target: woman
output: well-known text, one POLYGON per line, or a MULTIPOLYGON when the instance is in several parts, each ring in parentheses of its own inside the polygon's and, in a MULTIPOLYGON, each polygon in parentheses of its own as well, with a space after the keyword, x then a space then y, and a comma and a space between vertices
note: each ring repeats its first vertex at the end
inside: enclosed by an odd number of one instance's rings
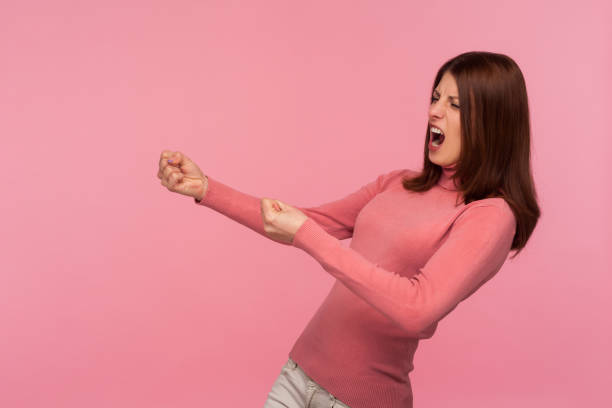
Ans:
POLYGON ((196 203, 211 208, 273 240, 302 249, 316 259, 326 271, 337 278, 330 292, 290 351, 288 359, 268 396, 265 407, 300 407, 403 408, 412 407, 413 397, 409 376, 419 340, 432 337, 439 321, 498 272, 512 249, 517 255, 527 243, 540 215, 530 167, 530 128, 526 87, 521 71, 512 59, 502 54, 483 52, 467 52, 447 61, 439 70, 434 81, 425 140, 423 169, 419 172, 409 169, 396 169, 383 174, 344 198, 315 207, 304 208, 291 206, 279 200, 255 197, 238 191, 205 174, 183 153, 166 151, 161 154, 158 176, 170 191, 194 197, 196 203), (353 238, 349 247, 341 246, 340 239, 353 238))

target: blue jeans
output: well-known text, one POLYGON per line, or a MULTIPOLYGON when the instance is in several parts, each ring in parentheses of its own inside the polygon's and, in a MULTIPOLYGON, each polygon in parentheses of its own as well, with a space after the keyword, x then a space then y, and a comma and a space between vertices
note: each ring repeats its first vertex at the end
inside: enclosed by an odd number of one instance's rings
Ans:
POLYGON ((283 367, 280 374, 274 383, 263 408, 351 408, 343 403, 313 380, 312 380, 290 357, 283 367))

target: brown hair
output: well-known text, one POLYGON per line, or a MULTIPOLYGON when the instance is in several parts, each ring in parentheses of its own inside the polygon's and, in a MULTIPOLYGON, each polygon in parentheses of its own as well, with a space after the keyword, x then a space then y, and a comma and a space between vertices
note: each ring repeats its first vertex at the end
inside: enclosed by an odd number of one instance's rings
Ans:
MULTIPOLYGON (((446 71, 453 75, 457 85, 460 103, 461 151, 453 177, 466 204, 476 200, 495 197, 501 197, 509 204, 516 218, 517 226, 511 249, 516 251, 512 258, 516 257, 526 244, 541 214, 533 181, 530 159, 530 126, 528 102, 525 82, 521 71, 513 59, 503 54, 473 51, 461 54, 445 62, 438 71, 432 89, 432 93, 446 71)), ((428 122, 425 140, 423 170, 415 177, 404 176, 402 183, 406 190, 425 191, 436 185, 442 173, 442 167, 429 160, 428 147, 430 131, 428 122)))

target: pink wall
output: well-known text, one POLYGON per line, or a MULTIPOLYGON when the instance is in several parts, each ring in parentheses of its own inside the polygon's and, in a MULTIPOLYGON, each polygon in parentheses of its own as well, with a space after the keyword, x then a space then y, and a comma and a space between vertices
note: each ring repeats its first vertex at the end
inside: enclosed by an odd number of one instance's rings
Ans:
POLYGON ((185 197, 169 192, 156 177, 159 154, 164 149, 179 150, 192 157, 205 172, 246 193, 280 199, 295 205, 313 205, 339 198, 387 169, 420 166, 429 93, 436 69, 447 59, 467 50, 503 52, 516 60, 526 77, 532 117, 534 171, 543 215, 525 251, 441 323, 434 338, 421 343, 412 377, 416 407, 610 407, 611 325, 610 312, 612 193, 609 178, 612 51, 612 12, 609 1, 552 2, 428 1, 418 5, 396 1, 231 2, 227 1, 4 1, 0 15, 0 105, 3 163, 2 226, 0 289, 0 407, 171 407, 262 406, 292 344, 327 293, 334 279, 304 253, 268 240, 185 197))

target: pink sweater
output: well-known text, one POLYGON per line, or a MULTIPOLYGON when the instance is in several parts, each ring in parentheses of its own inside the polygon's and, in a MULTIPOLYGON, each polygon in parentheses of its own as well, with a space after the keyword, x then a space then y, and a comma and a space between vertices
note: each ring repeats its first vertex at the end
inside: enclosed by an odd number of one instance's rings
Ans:
MULTIPOLYGON (((382 174, 356 191, 338 200, 310 208, 297 207, 309 217, 296 233, 292 245, 308 253, 336 280, 328 294, 288 354, 312 379, 351 408, 412 408, 413 396, 408 373, 413 370, 412 360, 420 339, 432 337, 439 321, 496 274, 507 258, 516 228, 514 213, 503 198, 492 198, 456 205, 457 189, 450 177, 455 167, 444 167, 439 183, 427 192, 417 193, 405 190, 401 183, 402 176, 418 174, 410 169, 398 169, 382 174), (350 247, 342 246, 340 240, 352 237, 350 247)), ((208 176, 208 191, 200 204, 215 210, 265 236, 259 198, 235 190, 208 176)))

